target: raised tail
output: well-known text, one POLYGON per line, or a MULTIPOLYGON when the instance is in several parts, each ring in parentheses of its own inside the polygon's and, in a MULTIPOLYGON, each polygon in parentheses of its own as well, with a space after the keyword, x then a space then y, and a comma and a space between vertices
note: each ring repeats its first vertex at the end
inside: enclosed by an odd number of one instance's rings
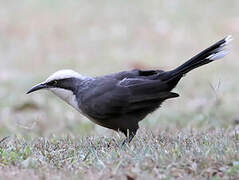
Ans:
POLYGON ((230 35, 228 36, 209 47, 193 57, 186 62, 175 69, 170 71, 168 71, 162 74, 162 78, 161 76, 160 79, 168 81, 171 81, 178 80, 184 75, 190 71, 196 68, 209 63, 218 59, 222 58, 226 55, 227 55, 229 51, 226 47, 231 40, 232 40, 232 36, 230 35))

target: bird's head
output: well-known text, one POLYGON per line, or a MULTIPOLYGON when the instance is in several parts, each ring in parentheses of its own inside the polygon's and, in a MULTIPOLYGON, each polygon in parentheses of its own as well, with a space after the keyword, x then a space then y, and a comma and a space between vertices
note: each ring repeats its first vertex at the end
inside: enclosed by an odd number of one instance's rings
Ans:
POLYGON ((65 101, 69 104, 78 109, 78 107, 75 93, 77 86, 78 83, 87 78, 88 77, 83 76, 76 72, 72 70, 60 70, 51 75, 44 81, 32 87, 27 93, 28 94, 41 89, 44 89, 52 91, 53 93, 65 101))

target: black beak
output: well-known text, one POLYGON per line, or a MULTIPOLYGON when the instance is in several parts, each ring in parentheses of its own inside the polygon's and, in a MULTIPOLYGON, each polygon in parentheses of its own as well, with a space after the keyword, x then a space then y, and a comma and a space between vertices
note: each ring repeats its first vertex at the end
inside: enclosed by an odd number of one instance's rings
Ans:
POLYGON ((43 83, 41 83, 39 84, 34 86, 25 94, 28 94, 41 89, 47 88, 47 85, 43 83))

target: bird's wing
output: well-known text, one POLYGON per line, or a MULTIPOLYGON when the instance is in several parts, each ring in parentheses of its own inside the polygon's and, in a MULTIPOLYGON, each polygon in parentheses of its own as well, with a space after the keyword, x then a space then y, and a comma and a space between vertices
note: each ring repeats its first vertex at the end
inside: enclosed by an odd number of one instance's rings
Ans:
POLYGON ((168 91, 168 84, 160 80, 143 79, 137 78, 126 78, 124 79, 117 84, 120 86, 122 86, 128 89, 131 95, 129 98, 129 102, 132 103, 143 102, 152 100, 156 101, 160 100, 164 100, 170 98, 178 97, 179 95, 175 93, 168 91))
POLYGON ((132 78, 149 79, 153 79, 157 78, 159 74, 165 72, 161 70, 145 70, 133 69, 135 70, 125 71, 120 72, 107 75, 105 77, 109 78, 113 78, 119 80, 123 80, 125 78, 132 78))
POLYGON ((100 79, 95 82, 91 86, 84 95, 81 100, 82 104, 82 109, 85 113, 94 118, 103 119, 111 116, 116 114, 120 114, 123 110, 128 104, 128 100, 130 96, 128 89, 117 85, 118 80, 113 79, 109 78, 102 78, 104 79, 100 79))
POLYGON ((169 92, 167 90, 167 85, 159 80, 152 80, 141 78, 126 78, 120 81, 109 79, 102 79, 101 81, 97 81, 97 84, 86 93, 89 94, 85 97, 82 104, 84 105, 83 109, 89 115, 95 118, 105 118, 110 117, 114 115, 128 113, 138 110, 146 109, 150 112, 157 108, 164 100, 169 98, 178 97, 179 95, 175 93, 169 92))

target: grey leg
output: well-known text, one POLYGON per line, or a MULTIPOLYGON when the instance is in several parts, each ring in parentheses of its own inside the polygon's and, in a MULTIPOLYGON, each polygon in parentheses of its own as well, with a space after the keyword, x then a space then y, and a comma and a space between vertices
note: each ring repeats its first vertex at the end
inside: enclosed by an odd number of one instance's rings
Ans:
POLYGON ((129 130, 123 131, 124 135, 125 133, 126 139, 123 141, 122 146, 126 144, 126 143, 129 144, 132 140, 136 134, 137 129, 135 132, 135 130, 131 130, 127 129, 129 130))

